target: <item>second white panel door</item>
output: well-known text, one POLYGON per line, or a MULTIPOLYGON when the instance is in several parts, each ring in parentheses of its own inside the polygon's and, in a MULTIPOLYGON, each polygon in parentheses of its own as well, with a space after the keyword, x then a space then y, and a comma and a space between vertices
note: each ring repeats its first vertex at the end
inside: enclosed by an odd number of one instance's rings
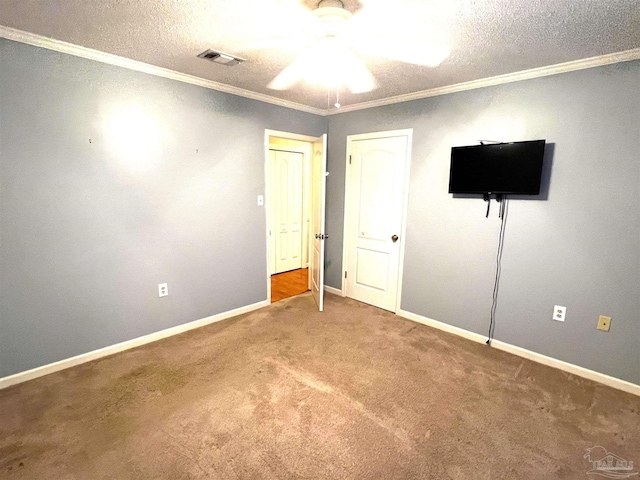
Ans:
POLYGON ((274 201, 274 223, 273 227, 275 243, 275 273, 302 268, 303 202, 303 155, 297 152, 271 151, 272 171, 272 197, 274 201))
POLYGON ((350 142, 350 162, 348 174, 348 206, 346 228, 347 251, 346 280, 346 296, 391 311, 396 310, 400 261, 400 252, 405 181, 405 176, 408 160, 408 150, 409 136, 394 136, 394 137, 354 140, 350 142))

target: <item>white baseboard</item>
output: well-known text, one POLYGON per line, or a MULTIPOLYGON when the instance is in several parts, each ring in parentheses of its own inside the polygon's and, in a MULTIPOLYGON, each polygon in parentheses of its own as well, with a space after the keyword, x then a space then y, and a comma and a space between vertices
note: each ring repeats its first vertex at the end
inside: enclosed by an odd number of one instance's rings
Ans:
POLYGON ((344 296, 341 290, 336 288, 325 285, 324 287, 324 291, 327 293, 328 293, 340 296, 344 296))
POLYGON ((221 313, 156 332, 76 356, 5 377, 0 378, 0 389, 4 388, 78 365, 133 348, 150 343, 175 335, 246 313, 268 306, 270 301, 263 301, 221 313))
MULTIPOLYGON (((491 343, 492 347, 533 361, 548 366, 585 378, 634 395, 640 396, 640 386, 627 381, 591 370, 560 360, 550 357, 519 347, 494 339, 491 343)), ((479 343, 486 343, 487 337, 482 335, 407 311, 399 310, 397 315, 412 321, 454 334, 479 343)))
POLYGON ((397 313, 397 315, 412 321, 438 329, 446 332, 455 334, 464 338, 480 343, 486 342, 487 337, 470 331, 428 318, 421 315, 406 311, 401 309, 397 313))
MULTIPOLYGON (((270 302, 266 300, 260 302, 173 327, 110 346, 5 377, 0 378, 0 389, 4 388, 107 356, 214 323, 268 306, 270 302)), ((640 385, 635 384, 525 349, 497 340, 493 340, 491 346, 500 350, 597 382, 635 395, 640 396, 640 385)), ((486 336, 482 335, 407 311, 399 310, 397 315, 412 321, 454 334, 478 343, 486 343, 486 336)), ((325 286, 325 292, 342 296, 342 291, 333 287, 325 286)))

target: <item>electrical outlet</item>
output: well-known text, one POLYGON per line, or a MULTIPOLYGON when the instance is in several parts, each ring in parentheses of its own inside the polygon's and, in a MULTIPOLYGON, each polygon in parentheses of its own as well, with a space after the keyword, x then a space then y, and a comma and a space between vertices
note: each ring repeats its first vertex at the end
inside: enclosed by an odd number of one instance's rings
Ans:
POLYGON ((611 318, 603 315, 600 315, 598 320, 597 329, 607 332, 610 330, 611 318))
POLYGON ((566 313, 566 308, 565 306, 561 306, 555 305, 554 308, 552 319, 558 321, 564 322, 565 321, 566 313))
POLYGON ((168 296, 168 287, 167 283, 163 283, 158 285, 159 294, 159 298, 160 297, 168 296))
POLYGON ((258 207, 259 206, 263 206, 264 202, 264 198, 263 195, 258 195, 257 200, 258 207))

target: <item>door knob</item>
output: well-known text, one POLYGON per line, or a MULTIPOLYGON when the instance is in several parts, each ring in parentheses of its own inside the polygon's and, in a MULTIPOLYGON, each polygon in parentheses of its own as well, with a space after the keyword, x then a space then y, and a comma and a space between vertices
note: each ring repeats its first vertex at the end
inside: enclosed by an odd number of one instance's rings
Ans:
POLYGON ((397 242, 398 238, 399 238, 398 236, 394 234, 391 238, 394 243, 397 242))

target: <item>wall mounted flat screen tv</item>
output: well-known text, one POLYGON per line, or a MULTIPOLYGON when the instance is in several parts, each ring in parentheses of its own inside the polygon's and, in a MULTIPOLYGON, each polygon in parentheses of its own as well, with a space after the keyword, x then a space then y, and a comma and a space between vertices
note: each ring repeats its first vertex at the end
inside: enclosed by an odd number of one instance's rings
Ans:
POLYGON ((458 194, 501 194, 538 195, 540 191, 545 140, 534 140, 521 142, 490 144, 471 146, 453 147, 451 153, 449 193, 458 194))

